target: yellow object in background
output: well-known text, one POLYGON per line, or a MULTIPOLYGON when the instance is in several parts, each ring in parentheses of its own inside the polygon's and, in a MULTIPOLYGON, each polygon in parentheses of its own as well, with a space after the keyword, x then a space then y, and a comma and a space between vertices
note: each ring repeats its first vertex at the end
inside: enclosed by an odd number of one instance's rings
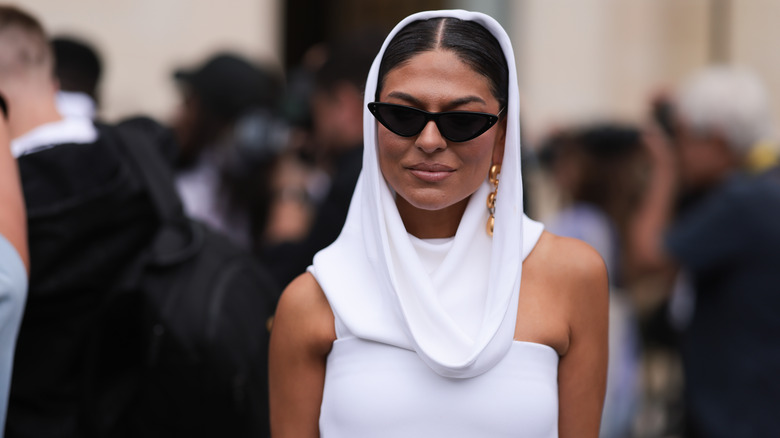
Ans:
POLYGON ((769 141, 762 141, 758 143, 751 149, 746 158, 746 166, 747 170, 753 173, 759 173, 779 164, 780 164, 780 152, 777 144, 769 141))

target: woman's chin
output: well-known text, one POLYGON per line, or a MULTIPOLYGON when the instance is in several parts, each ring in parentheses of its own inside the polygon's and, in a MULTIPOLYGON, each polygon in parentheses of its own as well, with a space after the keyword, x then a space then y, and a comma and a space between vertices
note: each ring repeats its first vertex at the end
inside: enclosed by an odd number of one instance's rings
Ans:
POLYGON ((396 196, 396 203, 400 208, 404 208, 399 203, 399 201, 404 204, 415 209, 431 212, 440 211, 444 211, 466 203, 469 197, 463 198, 453 197, 452 194, 442 190, 430 189, 421 189, 408 194, 405 196, 396 196))

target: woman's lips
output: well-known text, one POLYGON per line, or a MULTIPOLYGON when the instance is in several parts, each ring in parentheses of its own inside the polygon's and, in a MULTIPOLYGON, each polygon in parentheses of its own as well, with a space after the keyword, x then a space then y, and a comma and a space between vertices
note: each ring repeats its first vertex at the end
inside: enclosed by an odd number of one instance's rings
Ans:
POLYGON ((451 167, 439 164, 420 164, 408 167, 408 169, 414 176, 423 181, 428 182, 439 182, 451 176, 454 171, 451 167))

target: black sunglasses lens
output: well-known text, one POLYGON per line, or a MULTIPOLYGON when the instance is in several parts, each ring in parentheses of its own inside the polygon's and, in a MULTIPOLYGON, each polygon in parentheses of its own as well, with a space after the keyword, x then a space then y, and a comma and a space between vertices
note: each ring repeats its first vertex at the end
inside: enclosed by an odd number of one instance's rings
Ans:
POLYGON ((437 125, 442 135, 452 141, 459 142, 466 141, 472 139, 486 131, 491 125, 489 117, 485 115, 462 113, 451 113, 447 114, 443 114, 439 117, 437 125))
POLYGON ((415 109, 397 106, 376 105, 376 111, 379 121, 390 130, 398 135, 407 137, 418 134, 424 127, 426 123, 425 115, 415 109))
POLYGON ((470 140, 480 135, 489 129, 498 118, 489 114, 460 111, 430 114, 418 109, 401 105, 387 104, 376 102, 369 104, 369 108, 379 122, 391 131, 399 136, 410 137, 418 134, 422 131, 429 120, 433 117, 442 136, 453 142, 462 142, 470 140))

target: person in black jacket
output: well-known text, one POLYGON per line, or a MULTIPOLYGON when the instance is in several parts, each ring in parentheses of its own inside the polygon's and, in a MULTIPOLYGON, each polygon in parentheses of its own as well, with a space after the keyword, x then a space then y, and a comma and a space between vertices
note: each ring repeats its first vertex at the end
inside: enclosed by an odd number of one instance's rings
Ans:
POLYGON ((160 144, 172 140, 172 134, 150 119, 134 119, 112 126, 97 124, 85 116, 61 116, 56 107, 53 54, 44 30, 32 16, 14 7, 0 6, 0 92, 8 98, 11 151, 18 161, 27 210, 31 272, 28 297, 16 349, 5 433, 5 437, 164 436, 259 436, 267 429, 267 320, 275 305, 276 290, 256 261, 224 237, 185 217, 173 183, 172 170, 161 154, 160 144))
POLYGON ((46 34, 35 18, 17 8, 2 6, 0 12, 0 90, 8 98, 11 151, 18 161, 28 216, 29 244, 31 267, 29 294, 17 344, 5 436, 76 436, 83 433, 78 420, 86 369, 83 362, 87 345, 96 325, 103 295, 122 270, 151 240, 158 225, 149 198, 121 170, 121 162, 99 135, 96 127, 88 117, 63 118, 56 106, 57 86, 54 77, 54 57, 46 34), (99 214, 87 206, 91 202, 100 206, 99 214))
POLYGON ((659 132, 648 133, 645 145, 651 159, 650 179, 636 218, 632 234, 634 266, 638 270, 666 274, 680 270, 686 274, 690 295, 683 295, 681 288, 676 289, 673 304, 690 302, 689 313, 682 318, 684 306, 676 307, 677 322, 681 329, 680 345, 685 387, 686 437, 774 436, 780 428, 780 418, 773 407, 780 405, 780 381, 776 378, 780 363, 780 269, 780 182, 772 176, 774 169, 758 171, 749 168, 750 151, 772 136, 772 112, 767 92, 758 75, 748 69, 729 66, 711 66, 694 73, 673 96, 672 148, 659 132))

